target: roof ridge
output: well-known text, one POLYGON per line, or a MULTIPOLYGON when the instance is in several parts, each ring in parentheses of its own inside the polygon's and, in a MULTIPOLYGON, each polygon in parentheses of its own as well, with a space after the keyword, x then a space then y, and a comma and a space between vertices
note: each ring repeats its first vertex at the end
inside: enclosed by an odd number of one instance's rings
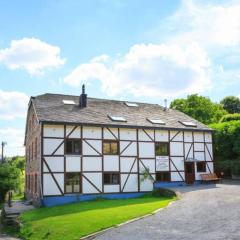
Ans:
MULTIPOLYGON (((163 109, 165 108, 162 105, 155 103, 140 102, 136 101, 122 100, 112 99, 102 98, 98 98, 88 97, 88 99, 98 100, 107 101, 119 102, 126 103, 126 102, 139 104, 154 105, 162 108, 163 109)), ((46 95, 50 95, 72 97, 80 97, 77 95, 62 94, 58 93, 45 93, 43 94, 35 96, 32 96, 32 98, 36 98, 46 95)))

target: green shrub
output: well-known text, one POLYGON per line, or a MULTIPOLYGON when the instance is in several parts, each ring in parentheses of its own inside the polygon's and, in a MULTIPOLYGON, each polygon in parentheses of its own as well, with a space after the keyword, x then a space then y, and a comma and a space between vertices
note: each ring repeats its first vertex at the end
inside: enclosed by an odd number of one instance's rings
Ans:
POLYGON ((152 191, 152 195, 155 197, 176 197, 176 193, 173 191, 169 189, 163 188, 156 188, 152 191))
POLYGON ((214 129, 214 150, 215 166, 217 171, 229 171, 233 174, 238 175, 240 175, 240 140, 240 121, 231 121, 229 122, 224 122, 215 124, 211 124, 210 127, 214 129))
POLYGON ((0 201, 3 201, 7 192, 10 190, 18 190, 20 187, 21 181, 20 179, 21 173, 20 169, 16 168, 15 166, 10 164, 10 163, 7 162, 5 163, 0 164, 0 201))
POLYGON ((240 113, 236 113, 234 114, 229 114, 225 115, 221 118, 220 122, 224 122, 235 121, 240 121, 240 113))

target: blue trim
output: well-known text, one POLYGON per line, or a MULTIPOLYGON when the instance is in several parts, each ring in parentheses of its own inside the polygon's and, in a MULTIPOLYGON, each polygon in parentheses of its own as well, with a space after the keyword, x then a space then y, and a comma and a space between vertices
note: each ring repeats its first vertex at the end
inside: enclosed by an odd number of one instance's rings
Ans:
POLYGON ((94 200, 99 198, 110 199, 126 199, 139 197, 144 195, 145 193, 143 192, 141 193, 121 193, 101 194, 94 194, 74 195, 74 194, 62 196, 56 196, 44 197, 42 200, 42 205, 45 206, 49 207, 53 206, 62 205, 70 203, 85 201, 89 201, 94 200))

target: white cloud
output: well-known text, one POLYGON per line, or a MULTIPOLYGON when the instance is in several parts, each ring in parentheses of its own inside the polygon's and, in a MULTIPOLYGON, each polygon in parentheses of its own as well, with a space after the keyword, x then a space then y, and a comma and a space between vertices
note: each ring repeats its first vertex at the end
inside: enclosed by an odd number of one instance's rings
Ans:
POLYGON ((210 87, 210 82, 208 74, 210 62, 205 52, 196 44, 192 44, 186 47, 181 47, 177 45, 169 44, 139 44, 131 47, 128 53, 121 59, 117 58, 111 61, 105 62, 92 60, 89 62, 80 65, 72 71, 69 75, 65 77, 64 82, 72 86, 78 86, 85 82, 96 80, 100 81, 104 92, 111 96, 125 93, 132 94, 136 96, 154 96, 152 97, 175 96, 195 92, 200 92, 210 87))
POLYGON ((184 0, 179 10, 173 15, 168 18, 165 22, 166 26, 166 30, 170 30, 175 33, 170 40, 184 42, 193 41, 197 42, 202 45, 214 47, 237 46, 240 42, 240 1, 229 1, 222 4, 216 4, 209 2, 207 4, 200 1, 184 0))
POLYGON ((23 155, 25 154, 24 149, 25 149, 23 145, 24 143, 24 129, 12 128, 3 128, 5 129, 0 129, 0 141, 3 142, 1 141, 7 142, 7 144, 4 149, 4 155, 7 156, 23 155))
POLYGON ((19 117, 20 118, 25 118, 27 110, 29 98, 25 93, 13 91, 12 92, 4 91, 0 89, 0 119, 5 120, 11 120, 19 117))
POLYGON ((51 45, 36 38, 25 38, 18 40, 12 40, 9 48, 0 49, 0 62, 6 66, 10 69, 14 70, 15 69, 22 69, 26 70, 30 74, 37 74, 42 73, 46 68, 50 68, 57 67, 65 63, 65 59, 60 58, 60 48, 56 46, 51 45))

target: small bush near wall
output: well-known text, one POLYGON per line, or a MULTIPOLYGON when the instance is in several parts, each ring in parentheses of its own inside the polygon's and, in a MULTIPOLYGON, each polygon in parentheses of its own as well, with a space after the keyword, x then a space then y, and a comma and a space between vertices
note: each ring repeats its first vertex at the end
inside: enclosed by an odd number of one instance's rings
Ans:
POLYGON ((176 193, 173 191, 169 189, 161 188, 157 188, 152 191, 152 195, 155 197, 176 197, 176 193))
POLYGON ((231 122, 227 122, 212 124, 209 126, 215 130, 214 135, 214 151, 215 167, 216 171, 221 171, 225 172, 225 176, 228 173, 235 176, 240 176, 240 121, 229 121, 231 122))

